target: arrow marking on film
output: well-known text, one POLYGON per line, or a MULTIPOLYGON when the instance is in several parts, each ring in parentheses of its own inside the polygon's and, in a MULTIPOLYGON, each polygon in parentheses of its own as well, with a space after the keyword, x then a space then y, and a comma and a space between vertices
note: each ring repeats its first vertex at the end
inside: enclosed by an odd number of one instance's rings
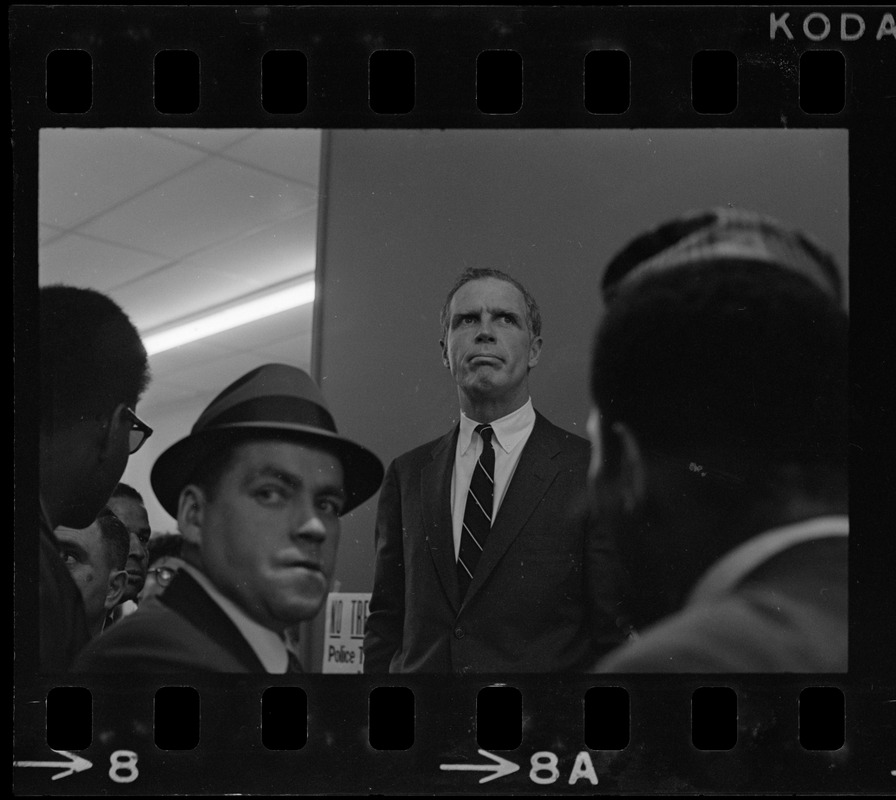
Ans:
POLYGON ((493 774, 482 777, 479 781, 480 784, 511 774, 519 770, 519 765, 482 749, 478 749, 479 754, 493 760, 496 763, 490 764, 441 764, 439 769, 444 770, 479 771, 493 772, 493 774))
POLYGON ((68 776, 76 772, 82 772, 92 767, 92 762, 67 751, 59 750, 52 751, 66 757, 70 761, 14 761, 12 766, 26 767, 62 768, 64 770, 52 776, 52 780, 57 780, 68 776))

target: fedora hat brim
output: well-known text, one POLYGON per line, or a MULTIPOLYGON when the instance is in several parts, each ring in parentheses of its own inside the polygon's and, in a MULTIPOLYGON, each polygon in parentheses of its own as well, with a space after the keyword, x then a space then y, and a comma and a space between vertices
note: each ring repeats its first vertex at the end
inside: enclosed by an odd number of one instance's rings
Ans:
POLYGON ((384 468, 379 458, 366 448, 337 434, 319 428, 296 423, 254 421, 227 423, 206 428, 181 439, 161 454, 152 467, 150 481, 155 495, 165 510, 177 520, 180 492, 193 480, 196 468, 213 450, 254 431, 262 438, 281 438, 318 447, 333 453, 339 458, 343 468, 346 499, 342 514, 348 513, 375 494, 380 487, 384 474, 384 468))

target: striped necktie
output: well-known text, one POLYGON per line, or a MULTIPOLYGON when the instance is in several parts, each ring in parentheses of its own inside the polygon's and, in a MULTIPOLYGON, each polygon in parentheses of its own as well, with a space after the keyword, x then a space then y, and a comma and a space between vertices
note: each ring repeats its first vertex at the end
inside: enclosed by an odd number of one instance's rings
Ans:
POLYGON ((493 514, 493 492, 495 455, 492 443, 493 430, 490 425, 478 425, 474 431, 482 437, 483 447, 472 476, 466 502, 457 566, 462 598, 465 594, 473 576, 491 526, 493 514))

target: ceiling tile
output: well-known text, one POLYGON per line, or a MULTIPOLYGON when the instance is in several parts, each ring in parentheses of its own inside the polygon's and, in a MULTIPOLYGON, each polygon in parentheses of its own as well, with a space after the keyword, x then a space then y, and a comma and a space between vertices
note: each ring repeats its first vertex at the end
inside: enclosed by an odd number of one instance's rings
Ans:
POLYGON ((190 261, 197 265, 212 268, 222 273, 242 277, 259 289, 315 270, 316 257, 317 214, 315 208, 301 216, 281 221, 221 246, 208 248, 192 256, 190 261))
POLYGON ((312 335, 311 337, 310 325, 308 331, 267 345, 257 350, 257 354, 262 357, 263 363, 290 363, 310 372, 312 335))
POLYGON ((190 371, 197 362, 210 363, 228 358, 232 355, 232 351, 218 346, 215 342, 216 336, 208 338, 150 356, 149 362, 153 377, 152 389, 155 385, 156 380, 180 382, 186 385, 190 384, 190 371))
POLYGON ((226 155, 260 167, 289 179, 301 182, 312 188, 317 188, 319 184, 321 130, 268 129, 257 130, 250 136, 227 150, 226 155))
POLYGON ((39 249, 39 283, 44 284, 59 282, 108 292, 120 284, 134 279, 149 270, 160 267, 165 262, 161 259, 118 245, 102 242, 75 234, 69 234, 39 249))
POLYGON ((128 311, 138 328, 143 332, 172 322, 242 296, 255 287, 243 277, 222 273, 208 267, 201 267, 190 262, 178 262, 161 271, 149 275, 115 291, 115 298, 128 311))
MULTIPOLYGON (((149 417, 167 403, 178 403, 193 398, 199 391, 196 386, 187 381, 179 382, 175 380, 163 379, 153 371, 150 384, 138 405, 138 413, 142 416, 149 417)), ((154 424, 147 419, 148 424, 155 428, 154 424)))
POLYGON ((291 217, 316 204, 316 193, 295 183, 260 172, 252 168, 217 158, 212 158, 187 173, 177 176, 156 189, 119 206, 86 226, 85 231, 105 239, 129 244, 144 250, 162 253, 173 259, 186 257, 203 248, 233 240, 248 232, 291 217))
POLYGON ((225 357, 207 361, 195 360, 189 370, 166 379, 165 383, 169 386, 178 385, 183 389, 193 388, 194 392, 207 394, 210 400, 227 386, 249 371, 265 363, 254 353, 236 352, 225 357))
POLYGON ((219 334, 214 337, 216 345, 237 352, 245 352, 262 351, 270 344, 305 333, 310 333, 312 322, 312 311, 313 305, 308 305, 282 312, 219 334))
POLYGON ((66 129, 41 129, 39 144, 39 221, 63 228, 70 228, 176 174, 206 157, 203 153, 184 146, 179 142, 152 135, 149 131, 136 129, 66 129))
POLYGON ((39 222, 38 227, 38 240, 39 244, 43 244, 44 242, 52 237, 54 238, 60 235, 64 229, 54 226, 39 222))
MULTIPOLYGON (((105 291, 119 303, 142 332, 315 269, 320 131, 148 129, 59 130, 41 133, 40 282, 62 281, 105 291), (78 234, 66 228, 84 222, 78 234)), ((132 465, 146 486, 153 456, 186 433, 204 406, 231 381, 260 364, 279 360, 308 369, 311 355, 311 304, 150 358, 153 379, 139 409, 157 432, 132 465)))
POLYGON ((253 135, 254 129, 157 128, 152 128, 149 132, 160 137, 189 146, 207 153, 216 153, 226 150, 242 140, 253 135))

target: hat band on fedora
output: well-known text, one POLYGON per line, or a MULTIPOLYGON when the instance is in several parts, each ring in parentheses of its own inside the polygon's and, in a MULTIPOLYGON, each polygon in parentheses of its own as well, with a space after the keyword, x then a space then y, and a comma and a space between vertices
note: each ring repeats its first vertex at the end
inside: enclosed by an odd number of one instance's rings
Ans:
POLYGON ((322 407, 316 403, 300 398, 284 396, 268 396, 248 400, 238 404, 222 412, 201 428, 194 427, 193 433, 197 433, 204 429, 213 429, 217 427, 239 423, 252 423, 263 424, 272 423, 293 424, 322 429, 335 434, 337 430, 332 416, 322 407))

